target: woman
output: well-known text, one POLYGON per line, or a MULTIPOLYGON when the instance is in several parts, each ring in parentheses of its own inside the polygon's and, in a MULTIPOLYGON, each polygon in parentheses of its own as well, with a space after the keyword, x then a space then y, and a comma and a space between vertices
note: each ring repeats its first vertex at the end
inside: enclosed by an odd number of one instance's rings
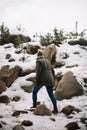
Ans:
POLYGON ((54 71, 51 65, 50 61, 45 58, 44 57, 42 50, 39 50, 37 55, 36 68, 36 84, 33 90, 32 94, 33 104, 33 108, 37 106, 37 94, 39 90, 40 90, 42 86, 46 86, 46 89, 51 100, 53 105, 53 111, 51 111, 55 114, 58 113, 57 104, 57 102, 54 95, 53 94, 54 79, 55 76, 54 71))

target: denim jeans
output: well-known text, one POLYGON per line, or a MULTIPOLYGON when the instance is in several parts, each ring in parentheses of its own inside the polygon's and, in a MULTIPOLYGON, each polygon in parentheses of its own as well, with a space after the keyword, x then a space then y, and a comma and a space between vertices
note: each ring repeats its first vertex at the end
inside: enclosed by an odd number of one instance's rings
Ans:
MULTIPOLYGON (((52 102, 54 109, 57 109, 57 102, 55 97, 53 93, 53 87, 51 86, 46 86, 46 89, 49 96, 52 102)), ((33 106, 36 106, 37 100, 37 95, 38 91, 43 87, 39 85, 36 85, 33 90, 32 96, 33 102, 33 106)))

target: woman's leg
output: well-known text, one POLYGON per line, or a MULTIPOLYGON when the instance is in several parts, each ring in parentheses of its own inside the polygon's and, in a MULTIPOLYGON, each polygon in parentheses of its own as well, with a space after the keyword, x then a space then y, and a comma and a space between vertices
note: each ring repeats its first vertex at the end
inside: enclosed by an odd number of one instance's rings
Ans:
POLYGON ((53 93, 53 87, 49 86, 46 86, 46 89, 51 100, 53 104, 55 110, 56 108, 57 110, 57 102, 55 97, 53 93))
POLYGON ((33 106, 34 107, 36 107, 37 103, 36 105, 37 101, 37 94, 39 90, 40 90, 42 86, 38 85, 36 85, 33 90, 32 94, 33 106))

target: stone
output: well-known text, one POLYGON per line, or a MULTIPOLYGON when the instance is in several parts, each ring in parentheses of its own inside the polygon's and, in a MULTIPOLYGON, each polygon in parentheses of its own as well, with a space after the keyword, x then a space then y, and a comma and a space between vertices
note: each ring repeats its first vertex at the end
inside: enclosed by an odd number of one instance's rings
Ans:
POLYGON ((24 120, 22 123, 22 125, 27 126, 32 126, 33 124, 34 123, 29 120, 24 120))
POLYGON ((4 103, 8 104, 10 101, 8 96, 7 95, 4 95, 0 96, 0 103, 4 103))
POLYGON ((42 116, 46 115, 51 116, 52 112, 43 104, 39 104, 41 105, 38 105, 34 112, 35 115, 39 115, 42 116))
POLYGON ((7 90, 5 82, 4 83, 1 79, 0 82, 0 94, 3 92, 7 90))
POLYGON ((70 98, 74 96, 79 96, 83 94, 83 90, 81 85, 80 85, 71 71, 69 71, 65 73, 62 78, 57 85, 57 87, 55 91, 55 95, 57 100, 69 99, 70 98))
POLYGON ((51 64, 55 64, 55 57, 57 52, 56 47, 54 44, 50 44, 52 45, 49 45, 43 49, 43 51, 44 57, 48 59, 51 63, 51 64))
POLYGON ((5 83, 7 87, 10 87, 13 82, 20 76, 22 69, 18 66, 14 66, 14 68, 10 68, 10 66, 6 65, 8 66, 3 66, 0 71, 0 78, 4 83, 5 81, 5 83))
POLYGON ((23 126, 21 125, 17 125, 13 127, 13 130, 25 130, 23 126))
POLYGON ((40 47, 35 45, 36 46, 31 45, 28 45, 26 51, 28 54, 35 54, 39 51, 37 50, 41 48, 40 47))
POLYGON ((80 129, 80 128, 77 123, 78 122, 70 122, 72 123, 68 123, 65 127, 69 130, 75 130, 80 129))
POLYGON ((73 113, 73 111, 78 112, 80 112, 80 109, 75 108, 74 106, 68 105, 64 107, 61 112, 62 112, 66 115, 69 115, 73 113))

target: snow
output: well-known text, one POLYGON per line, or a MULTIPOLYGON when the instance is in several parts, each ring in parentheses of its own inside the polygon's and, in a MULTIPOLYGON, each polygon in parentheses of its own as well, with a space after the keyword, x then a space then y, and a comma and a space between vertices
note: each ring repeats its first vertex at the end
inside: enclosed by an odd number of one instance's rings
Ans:
MULTIPOLYGON (((28 93, 24 92, 21 88, 21 86, 26 85, 31 85, 32 83, 31 81, 27 81, 26 79, 32 76, 35 76, 35 73, 34 73, 29 74, 29 75, 17 78, 10 88, 7 88, 7 91, 4 92, 0 95, 8 95, 10 99, 11 100, 12 100, 14 96, 20 96, 21 98, 19 102, 11 101, 8 105, 1 103, 0 104, 0 115, 4 116, 2 117, 4 118, 0 118, 0 122, 2 121, 7 123, 5 126, 4 124, 2 129, 1 127, 0 130, 12 130, 12 129, 15 125, 20 124, 24 120, 29 120, 33 122, 33 126, 28 127, 24 127, 25 129, 26 130, 66 130, 66 128, 64 126, 68 123, 74 121, 78 122, 78 123, 81 128, 80 130, 86 130, 86 129, 85 125, 80 122, 80 118, 82 117, 86 117, 87 119, 87 97, 85 94, 81 96, 70 98, 72 99, 65 99, 61 101, 57 101, 58 105, 58 111, 59 111, 58 115, 44 116, 38 116, 33 114, 33 112, 27 110, 29 110, 29 109, 32 105, 32 93, 28 93), (62 113, 59 112, 67 105, 72 105, 76 107, 81 109, 81 112, 72 114, 73 118, 68 118, 62 113), (15 110, 26 110, 28 111, 28 114, 25 113, 21 113, 20 116, 16 117, 11 116, 12 114, 15 110), (51 118, 55 118, 55 122, 51 120, 51 118)), ((58 47, 56 47, 57 49, 56 61, 61 61, 65 62, 65 66, 64 66, 60 68, 55 68, 55 72, 56 74, 60 72, 64 73, 63 74, 68 71, 72 71, 75 76, 80 84, 84 87, 84 85, 83 78, 87 77, 87 50, 83 49, 81 46, 77 45, 72 46, 70 45, 66 42, 65 42, 58 47), (67 59, 62 59, 62 57, 66 52, 69 56, 67 59), (67 68, 65 67, 69 65, 78 65, 78 67, 67 68), (79 54, 74 54, 74 52, 79 52, 79 54)), ((25 54, 25 61, 20 60, 23 56, 23 51, 20 55, 14 52, 18 49, 14 48, 14 47, 12 43, 11 43, 7 45, 0 46, 0 68, 5 65, 10 65, 10 67, 12 67, 16 65, 21 66, 23 70, 36 68, 35 67, 36 59, 36 54, 32 55, 28 54, 25 54), (12 58, 16 59, 15 60, 14 62, 8 62, 7 58, 6 60, 5 58, 6 54, 11 54, 12 58), (7 47, 10 46, 10 48, 7 47)), ((42 104, 45 103, 47 107, 51 110, 53 109, 52 106, 52 104, 47 94, 45 87, 43 85, 43 87, 38 93, 38 99, 42 104)), ((31 42, 26 44, 39 45, 40 47, 40 44, 31 42)), ((85 88, 86 89, 87 91, 87 88, 85 88)))

